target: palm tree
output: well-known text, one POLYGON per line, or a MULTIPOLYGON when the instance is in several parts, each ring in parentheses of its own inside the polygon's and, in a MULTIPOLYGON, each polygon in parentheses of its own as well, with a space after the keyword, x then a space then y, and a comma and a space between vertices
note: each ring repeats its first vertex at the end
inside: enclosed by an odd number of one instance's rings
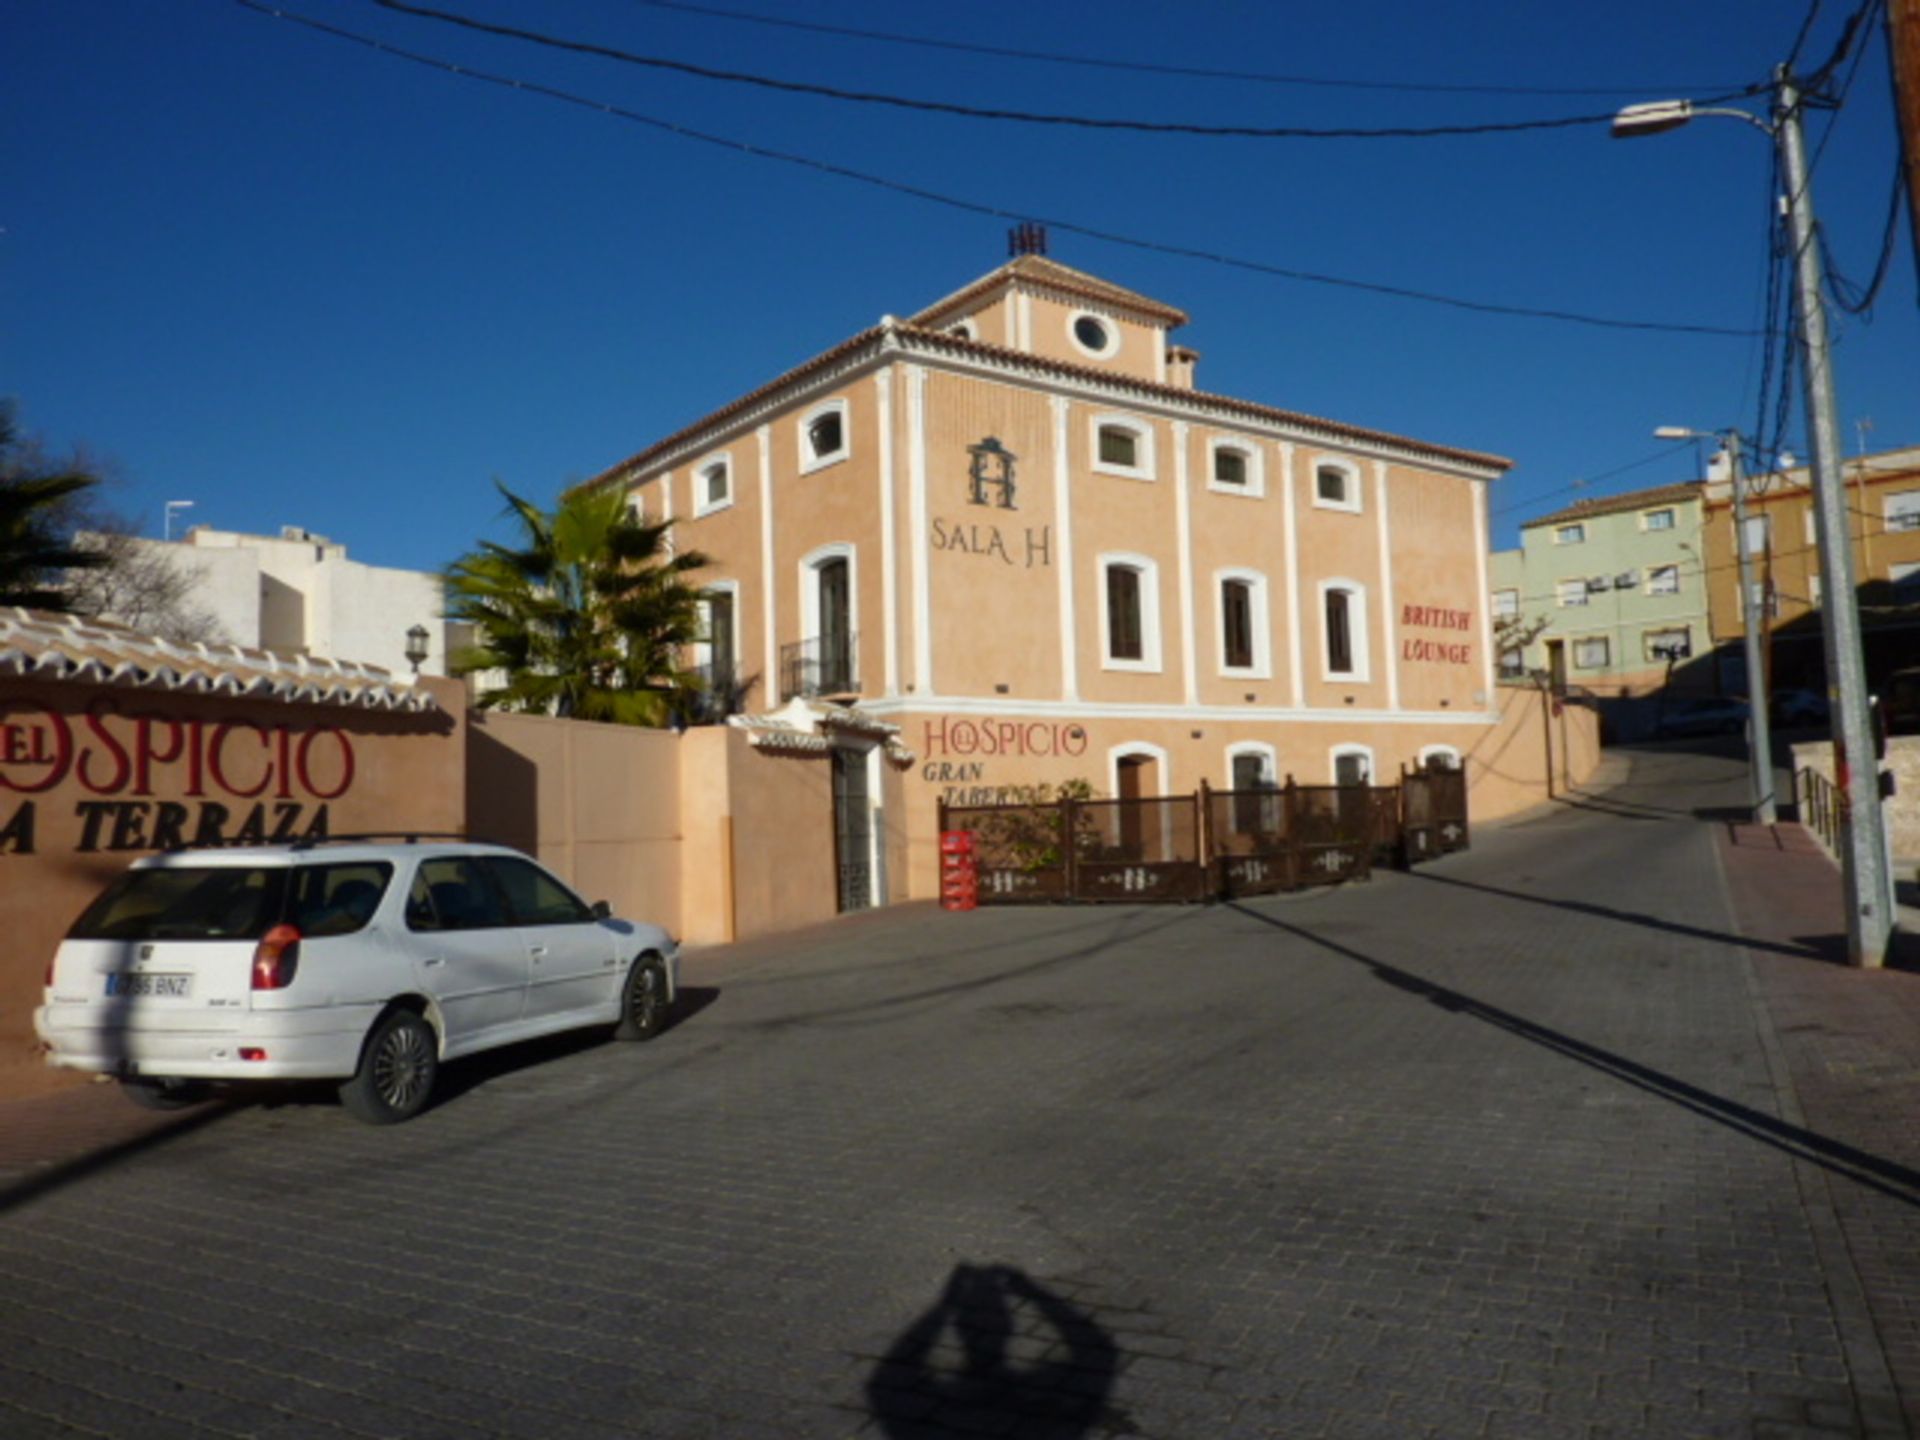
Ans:
POLYGON ((50 467, 40 459, 37 446, 20 440, 11 406, 0 406, 0 604, 63 611, 71 609, 72 598, 62 586, 63 572, 104 566, 107 557, 60 538, 63 530, 70 532, 71 501, 98 483, 98 477, 79 468, 50 467))
POLYGON ((552 515, 500 486, 523 531, 521 549, 486 541, 447 570, 448 618, 474 625, 478 642, 452 658, 455 674, 499 674, 504 680, 481 691, 480 707, 658 727, 685 710, 699 682, 678 663, 682 650, 701 637, 699 597, 684 578, 709 562, 699 551, 668 552, 669 521, 652 525, 632 515, 618 489, 578 490, 564 497, 552 515))

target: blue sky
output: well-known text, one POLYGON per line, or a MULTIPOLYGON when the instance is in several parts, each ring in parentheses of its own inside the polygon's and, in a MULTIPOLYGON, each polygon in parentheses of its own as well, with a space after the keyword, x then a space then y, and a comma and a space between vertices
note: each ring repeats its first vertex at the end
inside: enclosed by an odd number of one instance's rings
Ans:
MULTIPOLYGON (((193 499, 192 520, 247 531, 305 524, 371 562, 433 569, 502 527, 494 477, 540 501, 878 319, 917 308, 1002 262, 1007 224, 412 65, 218 0, 17 0, 1 62, 0 384, 32 431, 114 457, 123 476, 112 500, 158 534, 164 500, 193 499)), ((1508 304, 1749 330, 1761 319, 1770 156, 1761 134, 1726 120, 1620 143, 1602 125, 1459 139, 1340 141, 1213 139, 1069 130, 839 104, 535 49, 347 0, 273 0, 285 8, 455 62, 540 82, 685 125, 1025 214, 1270 264, 1508 304)), ((1429 94, 1147 74, 919 49, 761 26, 629 0, 440 0, 446 9, 699 64, 999 108, 1258 126, 1432 125, 1603 113, 1631 100, 1708 93, 1763 78, 1792 46, 1806 0, 1627 0, 1608 6, 1379 0, 1367 6, 974 1, 950 6, 714 0, 731 8, 983 44, 1202 68, 1379 81, 1600 89, 1606 94, 1429 94)), ((1568 484, 1658 453, 1654 425, 1754 425, 1761 345, 1752 339, 1621 331, 1486 315, 1306 284, 1055 232, 1052 256, 1186 308, 1203 388, 1515 458, 1494 494, 1496 544, 1512 544, 1514 522, 1575 497, 1689 478, 1691 446, 1576 492, 1568 484)), ((1823 152, 1813 186, 1837 264, 1856 279, 1871 271, 1883 229, 1896 150, 1883 39, 1877 30, 1823 152)), ((1839 316, 1838 394, 1850 454, 1868 416, 1873 449, 1920 443, 1919 317, 1905 220, 1873 324, 1839 316)), ((1825 58, 1851 6, 1829 5, 1812 27, 1807 59, 1825 58)), ((1804 454, 1797 391, 1789 438, 1804 454)))

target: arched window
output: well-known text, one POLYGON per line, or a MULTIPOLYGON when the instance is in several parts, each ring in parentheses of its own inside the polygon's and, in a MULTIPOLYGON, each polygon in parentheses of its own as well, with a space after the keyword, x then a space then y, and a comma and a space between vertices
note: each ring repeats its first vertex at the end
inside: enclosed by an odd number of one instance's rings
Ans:
POLYGON ((1216 438, 1209 441, 1208 488, 1216 492, 1259 498, 1264 492, 1264 469, 1261 452, 1257 445, 1234 439, 1216 438))
POLYGON ((1362 492, 1359 469, 1349 461, 1322 457, 1315 463, 1314 472, 1313 505, 1319 508, 1358 512, 1362 509, 1362 492))
POLYGON ((703 463, 695 469, 694 481, 696 518, 731 505, 734 499, 730 456, 723 454, 703 463))
POLYGON ((1358 744, 1343 744, 1334 746, 1330 754, 1330 766, 1333 783, 1340 785, 1367 785, 1372 783, 1375 772, 1373 752, 1370 747, 1358 744))
POLYGON ((1155 479, 1154 433, 1151 426, 1128 417, 1113 415, 1095 416, 1092 425, 1092 469, 1098 473, 1148 480, 1155 479))
POLYGON ((799 424, 800 469, 803 474, 845 460, 849 453, 847 401, 836 399, 811 408, 801 418, 799 424))

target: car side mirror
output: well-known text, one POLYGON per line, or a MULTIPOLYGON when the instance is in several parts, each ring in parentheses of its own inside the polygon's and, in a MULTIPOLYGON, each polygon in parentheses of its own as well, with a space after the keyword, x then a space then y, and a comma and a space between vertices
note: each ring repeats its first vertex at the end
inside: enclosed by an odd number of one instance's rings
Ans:
POLYGON ((597 920, 606 920, 611 918, 612 914, 610 904, 604 900, 600 900, 593 903, 591 910, 593 917, 597 920))

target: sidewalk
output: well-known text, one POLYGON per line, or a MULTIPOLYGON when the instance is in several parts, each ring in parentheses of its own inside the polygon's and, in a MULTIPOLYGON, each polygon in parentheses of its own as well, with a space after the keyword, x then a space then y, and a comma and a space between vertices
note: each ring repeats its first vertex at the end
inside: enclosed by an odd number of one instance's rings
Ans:
POLYGON ((1784 1118, 1830 1143, 1824 1166, 1801 1165, 1801 1189, 1817 1231, 1824 1218, 1832 1223, 1839 1253, 1829 1258, 1858 1279, 1858 1296, 1834 1295, 1844 1331, 1848 1298, 1869 1322, 1845 1337, 1858 1393, 1868 1399, 1890 1382, 1910 1433, 1920 1434, 1920 972, 1908 954, 1884 970, 1860 970, 1845 966, 1844 899, 1840 871, 1801 826, 1736 824, 1721 830, 1721 859, 1740 934, 1762 944, 1748 951, 1768 1043, 1776 1057, 1784 1118))

